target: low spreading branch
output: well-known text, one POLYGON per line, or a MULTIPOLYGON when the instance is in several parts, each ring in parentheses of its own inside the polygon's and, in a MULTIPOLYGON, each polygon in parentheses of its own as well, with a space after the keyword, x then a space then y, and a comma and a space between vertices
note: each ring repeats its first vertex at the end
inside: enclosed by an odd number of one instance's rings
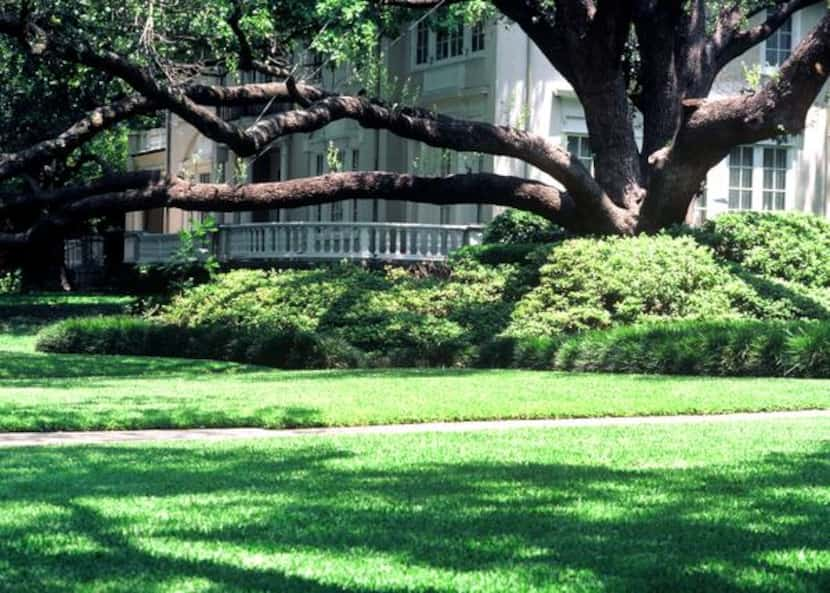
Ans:
POLYGON ((149 114, 157 110, 157 106, 145 98, 140 96, 127 98, 94 110, 54 138, 42 141, 16 153, 0 153, 0 180, 4 180, 35 169, 55 159, 63 159, 97 135, 121 122, 136 116, 149 114))

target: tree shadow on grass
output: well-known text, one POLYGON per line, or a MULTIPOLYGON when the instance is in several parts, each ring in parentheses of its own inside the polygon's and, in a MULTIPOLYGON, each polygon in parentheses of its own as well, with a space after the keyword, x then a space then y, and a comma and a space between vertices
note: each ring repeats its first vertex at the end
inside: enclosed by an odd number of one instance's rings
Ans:
POLYGON ((821 446, 808 453, 763 456, 752 466, 628 470, 604 465, 554 463, 428 462, 387 468, 363 461, 361 455, 329 441, 312 445, 199 448, 168 447, 138 448, 31 449, 0 453, 0 503, 6 518, 0 521, 0 566, 7 566, 0 591, 38 590, 47 593, 82 584, 152 590, 186 579, 207 581, 211 591, 351 592, 462 591, 463 584, 407 583, 403 568, 485 581, 497 574, 511 574, 513 586, 536 590, 637 592, 700 591, 747 593, 830 590, 829 541, 830 507, 809 494, 830 489, 830 446, 821 446), (340 561, 359 562, 368 556, 397 564, 372 587, 351 579, 340 561), (794 567, 781 557, 793 551, 818 555, 815 563, 794 567), (300 557, 314 555, 301 570, 289 571, 284 555, 300 557))

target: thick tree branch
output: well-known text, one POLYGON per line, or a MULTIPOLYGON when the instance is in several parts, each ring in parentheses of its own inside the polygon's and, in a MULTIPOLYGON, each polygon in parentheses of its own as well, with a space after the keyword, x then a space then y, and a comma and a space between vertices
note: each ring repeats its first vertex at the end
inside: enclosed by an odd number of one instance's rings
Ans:
POLYGON ((805 37, 779 71, 779 76, 771 80, 758 92, 752 94, 696 103, 690 106, 691 111, 674 144, 650 156, 655 172, 650 192, 657 196, 671 196, 671 199, 647 199, 642 211, 643 223, 647 229, 661 228, 670 220, 679 220, 708 170, 722 160, 734 146, 753 143, 787 134, 796 134, 803 129, 807 114, 827 80, 830 69, 830 14, 827 14, 810 34, 805 37))
POLYGON ((0 154, 0 180, 4 180, 41 166, 52 160, 64 158, 98 134, 131 117, 154 112, 157 108, 152 102, 143 97, 130 97, 107 106, 101 107, 93 111, 53 139, 45 140, 25 149, 15 153, 0 154))
POLYGON ((823 3, 825 0, 780 0, 777 6, 762 23, 749 29, 741 29, 741 25, 745 20, 767 8, 761 8, 747 15, 738 2, 733 8, 722 11, 712 39, 717 62, 717 71, 721 70, 724 66, 770 36, 778 29, 797 11, 815 4, 823 3))
POLYGON ((288 111, 265 118, 247 130, 257 146, 264 146, 283 136, 316 131, 337 120, 350 119, 369 129, 386 129, 403 138, 420 141, 432 146, 459 151, 478 152, 516 158, 528 162, 561 182, 579 201, 596 202, 602 200, 603 192, 580 162, 564 149, 541 136, 513 128, 453 118, 418 109, 391 109, 362 97, 337 96, 320 101, 303 110, 288 111))
MULTIPOLYGON (((238 106, 261 105, 273 100, 277 102, 290 102, 294 99, 287 82, 272 82, 270 83, 256 83, 233 86, 227 86, 200 84, 191 84, 184 87, 184 92, 193 102, 206 106, 238 106)), ((295 83, 299 92, 308 100, 315 102, 334 95, 333 94, 313 86, 302 83, 295 83)))
POLYGON ((473 204, 485 202, 531 211, 568 225, 572 223, 575 211, 572 201, 553 187, 537 182, 485 173, 433 178, 382 172, 351 172, 277 182, 242 185, 214 184, 193 184, 179 179, 155 184, 142 189, 102 194, 81 199, 58 211, 58 217, 77 219, 88 216, 165 207, 174 207, 194 211, 234 211, 300 207, 353 199, 387 199, 392 195, 396 199, 429 204, 473 204))
POLYGON ((38 190, 27 194, 15 193, 0 193, 0 214, 5 215, 21 210, 44 209, 52 209, 64 206, 90 196, 124 191, 132 189, 142 189, 158 183, 162 180, 160 174, 155 171, 139 171, 117 175, 110 175, 79 185, 48 191, 38 190))
POLYGON ((119 78, 150 101, 173 112, 207 136, 226 144, 241 154, 249 155, 257 152, 257 148, 251 145, 248 137, 238 128, 224 121, 211 111, 195 103, 179 88, 161 84, 149 73, 118 54, 110 51, 93 51, 81 41, 64 39, 59 31, 48 30, 29 22, 23 22, 14 15, 0 14, 0 33, 15 38, 35 54, 50 53, 66 61, 86 66, 119 78))
POLYGON ((751 143, 785 134, 798 133, 803 129, 807 113, 827 80, 830 69, 830 14, 827 14, 793 51, 790 57, 781 67, 777 76, 772 79, 758 92, 748 95, 703 102, 691 115, 685 128, 683 141, 690 144, 698 141, 728 149, 732 146, 744 143, 751 143))

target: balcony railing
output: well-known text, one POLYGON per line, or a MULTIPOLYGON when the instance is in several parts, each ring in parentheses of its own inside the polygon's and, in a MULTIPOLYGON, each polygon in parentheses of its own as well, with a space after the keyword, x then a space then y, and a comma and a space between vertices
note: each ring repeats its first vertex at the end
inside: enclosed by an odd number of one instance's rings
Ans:
MULTIPOLYGON (((356 223, 294 222, 290 223, 258 223, 220 226, 208 249, 221 261, 230 263, 272 260, 371 260, 413 262, 444 261, 450 252, 463 246, 480 244, 482 235, 482 226, 412 224, 408 223, 356 223)), ((167 262, 180 246, 179 235, 132 232, 125 235, 125 263, 152 264, 167 262)))

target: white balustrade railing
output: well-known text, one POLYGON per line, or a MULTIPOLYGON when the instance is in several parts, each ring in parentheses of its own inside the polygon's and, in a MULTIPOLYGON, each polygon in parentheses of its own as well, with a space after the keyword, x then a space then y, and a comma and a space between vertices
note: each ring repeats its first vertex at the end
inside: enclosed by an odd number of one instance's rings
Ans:
POLYGON ((164 234, 137 232, 125 232, 124 261, 128 263, 145 264, 168 262, 181 245, 181 238, 176 234, 164 234))
MULTIPOLYGON (((348 259, 419 262, 420 261, 444 261, 450 252, 463 246, 480 244, 483 227, 477 226, 413 224, 407 223, 360 223, 294 222, 290 223, 257 223, 220 226, 214 240, 214 253, 221 262, 239 262, 265 260, 333 260, 348 259)), ((129 263, 159 263, 168 260, 179 246, 178 236, 141 233, 128 233, 125 240, 125 261, 129 263)))

